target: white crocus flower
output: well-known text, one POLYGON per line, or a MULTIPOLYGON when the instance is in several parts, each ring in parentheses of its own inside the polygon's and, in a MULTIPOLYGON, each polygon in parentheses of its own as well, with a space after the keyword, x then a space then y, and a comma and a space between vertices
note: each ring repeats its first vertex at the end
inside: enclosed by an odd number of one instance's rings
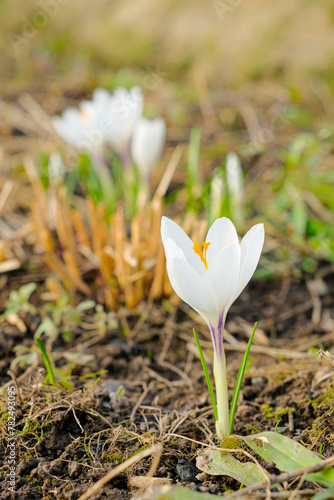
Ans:
POLYGON ((79 108, 70 107, 63 112, 62 116, 56 116, 52 118, 53 125, 57 133, 68 143, 80 151, 87 151, 102 156, 105 145, 109 144, 115 152, 119 154, 127 167, 130 162, 130 145, 135 126, 142 115, 144 102, 143 93, 140 87, 133 87, 128 91, 122 87, 117 87, 112 94, 104 88, 97 88, 93 93, 92 100, 87 100, 80 103, 79 108))
POLYGON ((142 116, 144 101, 143 93, 140 87, 133 87, 128 91, 122 87, 118 87, 111 95, 110 102, 107 111, 107 116, 110 121, 110 126, 106 134, 108 142, 113 149, 117 153, 122 157, 129 155, 131 139, 135 127, 137 122, 142 116))
POLYGON ((145 118, 141 118, 134 129, 131 146, 131 152, 133 161, 138 167, 140 174, 143 178, 148 178, 156 164, 160 159, 165 144, 166 136, 166 126, 165 121, 159 117, 153 120, 149 120, 145 118))
POLYGON ((209 229, 205 242, 200 246, 198 242, 193 243, 183 230, 175 223, 167 218, 162 217, 161 231, 167 262, 167 271, 172 287, 179 297, 198 312, 205 320, 209 326, 214 348, 214 376, 216 384, 216 390, 218 417, 216 428, 218 436, 222 437, 229 434, 229 411, 225 356, 223 345, 223 333, 226 316, 230 307, 243 290, 251 278, 258 264, 264 241, 264 224, 257 224, 250 229, 239 244, 237 232, 232 222, 224 217, 217 219, 209 229))
POLYGON ((60 117, 56 116, 52 118, 53 125, 56 131, 62 139, 79 151, 83 151, 99 153, 102 151, 105 145, 105 136, 103 131, 100 126, 101 114, 101 106, 100 102, 93 101, 84 101, 80 103, 79 108, 71 107, 65 110, 60 117))

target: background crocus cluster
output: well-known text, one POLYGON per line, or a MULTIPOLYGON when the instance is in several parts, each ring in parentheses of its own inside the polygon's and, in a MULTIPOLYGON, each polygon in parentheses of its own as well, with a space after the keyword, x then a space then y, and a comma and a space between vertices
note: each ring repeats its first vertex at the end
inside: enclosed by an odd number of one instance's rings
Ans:
POLYGON ((144 96, 141 87, 135 86, 128 90, 123 87, 116 88, 112 94, 104 88, 98 88, 93 92, 92 99, 81 102, 78 108, 72 107, 65 110, 61 116, 53 116, 52 121, 56 132, 69 144, 79 151, 87 152, 93 157, 104 158, 109 147, 121 158, 124 168, 128 168, 132 161, 136 164, 142 177, 148 177, 161 156, 164 147, 166 135, 166 123, 160 116, 150 121, 143 116, 144 104, 144 96))

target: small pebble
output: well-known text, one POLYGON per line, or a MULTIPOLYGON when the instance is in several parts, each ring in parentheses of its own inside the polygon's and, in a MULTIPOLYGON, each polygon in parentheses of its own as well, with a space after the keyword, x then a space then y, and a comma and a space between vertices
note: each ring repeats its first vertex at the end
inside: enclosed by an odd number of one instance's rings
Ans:
POLYGON ((38 476, 42 478, 44 478, 48 476, 49 474, 49 466, 48 466, 44 463, 40 463, 37 468, 36 468, 31 471, 31 475, 34 476, 38 476))
POLYGON ((242 390, 245 399, 252 399, 256 396, 258 396, 260 390, 257 386, 253 386, 245 386, 242 390))
POLYGON ((285 432, 288 428, 289 427, 283 426, 281 427, 277 426, 279 427, 274 427, 270 428, 271 433, 272 432, 281 433, 285 432))
POLYGON ((182 481, 190 483, 191 482, 197 483, 196 475, 200 472, 199 471, 195 465, 190 462, 186 460, 180 459, 182 460, 179 460, 176 468, 179 475, 182 481))
POLYGON ((201 396, 198 402, 198 405, 200 408, 207 405, 208 404, 208 400, 207 396, 203 395, 205 396, 201 396))
POLYGON ((64 470, 64 463, 63 461, 58 459, 59 460, 54 460, 50 465, 48 472, 51 475, 59 476, 59 475, 63 474, 64 470))
POLYGON ((68 466, 68 472, 70 477, 72 478, 76 477, 80 475, 82 470, 82 466, 80 463, 74 462, 70 462, 68 466))
POLYGON ((262 386, 266 384, 267 380, 263 377, 259 377, 261 376, 257 377, 253 377, 252 380, 252 385, 255 386, 262 386))
POLYGON ((200 483, 196 485, 192 488, 194 491, 207 492, 209 491, 209 489, 206 485, 205 487, 202 483, 200 483))
POLYGON ((244 419, 254 414, 254 408, 249 405, 240 405, 237 410, 237 415, 242 419, 244 419))
POLYGON ((31 459, 27 461, 23 459, 18 465, 16 469, 17 476, 18 475, 24 475, 29 473, 32 469, 36 468, 38 464, 38 460, 34 458, 31 459))

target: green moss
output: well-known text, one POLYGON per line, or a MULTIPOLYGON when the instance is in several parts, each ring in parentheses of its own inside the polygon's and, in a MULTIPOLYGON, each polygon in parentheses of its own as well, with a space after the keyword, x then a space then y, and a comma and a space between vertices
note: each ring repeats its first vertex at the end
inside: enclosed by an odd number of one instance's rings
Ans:
POLYGON ((133 453, 131 454, 129 458, 136 455, 137 454, 146 449, 150 446, 147 444, 148 445, 143 445, 137 450, 133 453))
POLYGON ((39 481, 40 480, 36 478, 32 478, 32 476, 30 476, 31 478, 31 480, 29 484, 30 486, 35 488, 38 489, 42 488, 42 486, 39 481))
POLYGON ((280 406, 275 409, 274 409, 268 405, 264 404, 261 407, 264 413, 266 418, 275 418, 277 422, 278 420, 282 420, 283 416, 293 412, 295 411, 295 409, 291 407, 282 407, 280 406))
POLYGON ((113 453, 109 456, 107 458, 107 462, 113 463, 116 462, 122 461, 122 457, 123 458, 119 453, 115 452, 116 453, 113 453))
POLYGON ((312 406, 314 409, 319 407, 328 406, 333 409, 334 403, 334 386, 331 386, 326 392, 317 398, 312 400, 308 400, 311 402, 312 406))

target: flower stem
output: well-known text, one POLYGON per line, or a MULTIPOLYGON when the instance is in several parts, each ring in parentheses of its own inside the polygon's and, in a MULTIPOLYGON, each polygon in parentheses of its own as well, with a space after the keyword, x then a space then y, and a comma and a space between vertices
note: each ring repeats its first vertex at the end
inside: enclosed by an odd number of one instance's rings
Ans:
POLYGON ((216 399, 217 403, 218 419, 216 422, 216 430, 218 438, 222 439, 229 435, 229 407, 228 392, 226 370, 226 362, 224 350, 222 347, 222 354, 217 357, 217 353, 215 353, 214 362, 214 366, 213 370, 216 388, 216 399))

